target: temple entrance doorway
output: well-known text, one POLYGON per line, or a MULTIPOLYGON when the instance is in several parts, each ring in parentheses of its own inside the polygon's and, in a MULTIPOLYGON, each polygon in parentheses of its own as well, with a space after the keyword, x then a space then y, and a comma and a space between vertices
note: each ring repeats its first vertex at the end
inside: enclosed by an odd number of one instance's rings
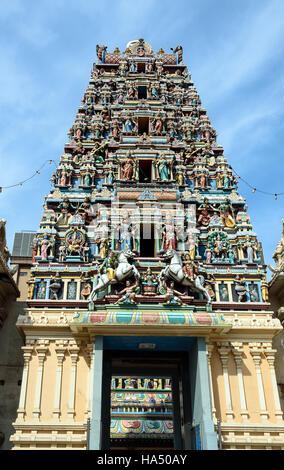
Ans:
MULTIPOLYGON (((191 448, 191 426, 190 391, 188 373, 188 357, 186 352, 178 352, 122 351, 105 351, 104 358, 104 366, 103 383, 104 397, 102 405, 103 413, 103 432, 102 441, 103 449, 118 450, 179 450, 191 448)), ((151 348, 151 343, 144 343, 146 348, 151 348)))

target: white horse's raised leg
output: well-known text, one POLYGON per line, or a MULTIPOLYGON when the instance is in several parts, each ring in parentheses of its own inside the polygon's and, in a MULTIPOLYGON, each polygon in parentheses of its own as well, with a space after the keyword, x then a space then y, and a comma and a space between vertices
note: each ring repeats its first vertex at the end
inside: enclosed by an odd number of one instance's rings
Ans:
POLYGON ((101 276, 98 281, 94 288, 93 289, 89 297, 89 301, 92 301, 94 298, 97 292, 98 292, 106 287, 109 283, 109 281, 107 277, 107 282, 104 282, 103 276, 101 276))
POLYGON ((201 280, 198 275, 195 280, 195 286, 199 291, 203 293, 206 299, 208 304, 211 304, 212 302, 211 296, 210 296, 208 292, 203 286, 201 282, 201 280))

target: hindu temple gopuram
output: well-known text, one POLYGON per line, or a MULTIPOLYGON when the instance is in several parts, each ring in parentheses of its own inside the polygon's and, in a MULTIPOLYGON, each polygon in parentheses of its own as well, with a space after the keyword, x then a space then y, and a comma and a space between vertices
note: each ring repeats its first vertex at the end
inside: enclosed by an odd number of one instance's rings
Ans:
POLYGON ((105 45, 97 45, 97 59, 56 170, 51 176, 51 189, 44 201, 44 210, 33 244, 33 262, 25 311, 18 319, 17 326, 25 338, 23 350, 24 366, 18 412, 11 440, 15 449, 185 449, 284 449, 284 424, 274 367, 275 351, 272 346, 272 338, 282 330, 279 320, 273 317, 268 298, 265 264, 261 245, 252 227, 245 199, 237 192, 237 180, 191 79, 191 75, 183 61, 183 50, 180 45, 165 53, 162 48, 156 53, 142 38, 128 43, 124 52, 117 48, 110 53, 105 45))

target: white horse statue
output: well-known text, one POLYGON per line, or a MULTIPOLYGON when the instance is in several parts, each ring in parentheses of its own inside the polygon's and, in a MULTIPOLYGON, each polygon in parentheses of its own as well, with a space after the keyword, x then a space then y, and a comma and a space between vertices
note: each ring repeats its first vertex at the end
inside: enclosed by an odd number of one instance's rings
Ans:
POLYGON ((159 280, 161 284, 163 278, 171 279, 175 281, 179 284, 190 287, 194 291, 201 293, 205 296, 208 304, 212 304, 212 299, 208 292, 204 287, 204 283, 205 279, 203 275, 197 275, 193 282, 185 276, 182 266, 182 261, 180 256, 174 249, 169 249, 166 253, 162 255, 163 259, 167 261, 170 261, 169 265, 164 268, 159 274, 159 280))
POLYGON ((125 280, 133 276, 137 279, 140 279, 140 275, 136 267, 128 262, 129 259, 133 259, 135 255, 129 248, 119 254, 117 259, 118 265, 115 271, 115 276, 111 281, 107 274, 101 274, 97 277, 97 281, 89 297, 89 301, 92 301, 97 293, 98 292, 105 289, 109 284, 114 284, 125 280))

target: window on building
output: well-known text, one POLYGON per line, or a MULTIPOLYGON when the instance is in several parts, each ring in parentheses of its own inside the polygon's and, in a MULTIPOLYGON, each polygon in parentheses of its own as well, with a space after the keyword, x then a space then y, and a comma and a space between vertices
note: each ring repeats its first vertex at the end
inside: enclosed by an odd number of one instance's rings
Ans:
POLYGON ((141 116, 143 117, 138 117, 138 133, 141 135, 145 133, 148 135, 149 133, 149 117, 141 116))
POLYGON ((152 160, 139 160, 139 182, 146 183, 148 183, 152 181, 152 160))
POLYGON ((146 224, 141 224, 140 229, 140 256, 143 257, 154 257, 155 255, 155 247, 154 228, 154 224, 150 224, 144 223, 146 224))
POLYGON ((138 63, 137 66, 137 72, 140 73, 145 73, 145 63, 138 63))
POLYGON ((138 86, 138 99, 147 99, 147 87, 145 86, 138 86))

